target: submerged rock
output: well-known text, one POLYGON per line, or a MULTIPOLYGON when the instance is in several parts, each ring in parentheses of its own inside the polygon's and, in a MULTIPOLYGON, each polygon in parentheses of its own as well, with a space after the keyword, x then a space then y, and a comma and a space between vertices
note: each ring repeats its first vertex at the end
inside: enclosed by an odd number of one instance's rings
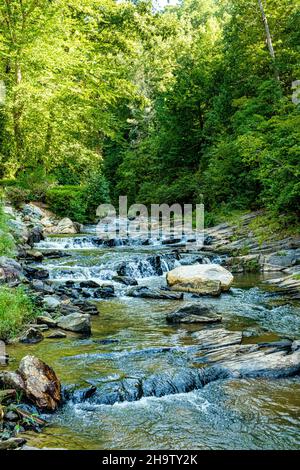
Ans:
POLYGON ((201 388, 206 384, 212 381, 228 377, 228 372, 224 369, 220 367, 213 367, 206 369, 186 368, 159 374, 155 374, 147 378, 139 377, 107 382, 98 388, 92 387, 67 392, 66 397, 74 402, 87 402, 91 404, 104 404, 111 405, 117 402, 131 401, 137 401, 144 397, 159 397, 179 393, 186 393, 201 388))
POLYGON ((241 344, 242 338, 242 332, 236 331, 229 331, 222 328, 215 328, 211 329, 207 329, 197 332, 193 333, 193 337, 195 337, 199 342, 201 349, 210 349, 223 348, 230 345, 241 344))
POLYGON ((222 321, 222 317, 214 312, 211 307, 202 306, 197 303, 187 303, 187 304, 167 314, 167 321, 171 323, 214 323, 222 321))
POLYGON ((155 299, 176 300, 180 300, 184 297, 182 293, 177 293, 166 290, 158 289, 154 288, 150 288, 146 286, 139 286, 128 290, 127 293, 128 296, 135 297, 150 298, 155 299))
POLYGON ((79 333, 84 333, 88 334, 91 332, 91 328, 90 315, 86 314, 74 313, 68 315, 57 318, 57 326, 65 330, 74 332, 79 333))
POLYGON ((233 275, 222 266, 215 264, 197 264, 199 265, 187 266, 180 266, 167 273, 167 283, 173 290, 190 292, 205 295, 219 295, 223 291, 228 291, 233 281, 233 275))

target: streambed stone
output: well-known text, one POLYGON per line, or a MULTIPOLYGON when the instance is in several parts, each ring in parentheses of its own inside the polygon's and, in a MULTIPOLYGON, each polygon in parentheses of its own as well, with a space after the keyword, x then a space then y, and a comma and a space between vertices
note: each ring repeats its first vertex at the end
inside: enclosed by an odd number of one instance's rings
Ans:
POLYGON ((61 389, 60 382, 52 368, 36 357, 28 355, 21 360, 18 371, 19 375, 22 377, 24 384, 24 391, 28 399, 42 409, 52 411, 56 410, 61 400, 61 389))
POLYGON ((172 292, 168 290, 157 289, 155 288, 150 288, 146 286, 137 286, 139 287, 134 287, 130 289, 127 291, 127 295, 133 297, 138 297, 154 299, 176 300, 180 300, 184 297, 182 293, 178 293, 172 292))
POLYGON ((42 334, 38 329, 31 327, 20 337, 19 342, 27 344, 35 344, 43 340, 44 338, 42 334))
POLYGON ((78 333, 84 333, 88 334, 91 332, 91 328, 90 315, 77 313, 73 313, 68 315, 57 318, 57 326, 61 329, 78 333))
POLYGON ((189 292, 205 295, 220 295, 222 291, 228 291, 233 281, 233 277, 231 273, 222 266, 215 264, 197 264, 199 265, 187 266, 180 266, 167 273, 167 283, 173 290, 189 292))
POLYGON ((197 303, 188 303, 183 306, 167 314, 167 321, 171 323, 216 323, 222 321, 222 317, 214 312, 214 310, 210 307, 203 306, 197 303))

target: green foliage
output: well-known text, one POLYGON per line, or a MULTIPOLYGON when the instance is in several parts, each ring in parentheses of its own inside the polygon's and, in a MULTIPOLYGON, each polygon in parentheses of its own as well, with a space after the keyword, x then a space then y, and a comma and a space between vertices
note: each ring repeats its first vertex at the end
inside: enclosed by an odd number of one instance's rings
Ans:
POLYGON ((13 337, 22 330, 25 324, 35 317, 37 314, 33 302, 23 289, 20 287, 15 288, 3 287, 0 287, 0 340, 6 340, 13 337))
POLYGON ((30 200, 30 191, 27 189, 22 188, 18 187, 8 187, 5 192, 6 197, 9 201, 14 207, 19 209, 23 204, 29 202, 30 200))
POLYGON ((96 217, 96 211, 97 207, 101 204, 110 202, 109 187, 106 179, 102 173, 102 171, 98 170, 87 179, 85 189, 85 200, 87 205, 86 212, 86 219, 89 221, 93 221, 96 217))
POLYGON ((275 51, 275 59, 271 56, 266 43, 266 34, 258 2, 245 0, 184 0, 176 6, 154 11, 150 1, 118 2, 111 0, 40 0, 11 0, 9 9, 4 1, 0 6, 0 80, 4 80, 6 88, 5 102, 0 103, 0 177, 17 180, 17 189, 10 194, 16 205, 29 199, 49 200, 51 207, 61 215, 67 215, 80 221, 93 220, 97 204, 108 201, 108 180, 112 202, 116 202, 120 195, 127 195, 130 203, 195 203, 203 201, 208 212, 207 223, 212 224, 222 211, 248 210, 264 207, 275 217, 282 212, 298 223, 300 206, 299 159, 300 137, 299 107, 291 102, 291 83, 300 77, 299 26, 299 9, 297 0, 265 0, 264 4, 275 51))
POLYGON ((46 173, 44 168, 41 165, 40 167, 29 169, 18 174, 17 185, 22 189, 28 193, 27 199, 32 201, 41 201, 45 202, 46 194, 48 190, 54 183, 54 177, 48 176, 46 173))
POLYGON ((63 217, 68 217, 80 223, 93 222, 96 216, 96 209, 100 204, 110 202, 108 183, 99 168, 98 171, 91 175, 86 181, 84 185, 79 186, 73 185, 57 186, 49 189, 46 194, 46 201, 52 211, 56 214, 63 217))
POLYGON ((52 211, 56 214, 62 217, 68 217, 80 223, 86 222, 87 202, 85 196, 85 187, 77 186, 73 186, 65 186, 52 188, 47 191, 46 197, 46 201, 52 211))
POLYGON ((10 256, 13 254, 15 246, 13 237, 12 236, 9 232, 9 230, 7 224, 7 216, 4 214, 3 209, 1 203, 0 204, 0 256, 10 256))

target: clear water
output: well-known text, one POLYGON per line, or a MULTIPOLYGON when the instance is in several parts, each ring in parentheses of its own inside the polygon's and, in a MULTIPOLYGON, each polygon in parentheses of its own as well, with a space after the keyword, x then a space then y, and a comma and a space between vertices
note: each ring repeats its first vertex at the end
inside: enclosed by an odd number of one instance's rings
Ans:
MULTIPOLYGON (((41 434, 27 433, 29 444, 38 447, 56 447, 74 449, 299 449, 299 400, 300 383, 299 378, 273 380, 261 379, 229 379, 210 383, 202 389, 189 393, 165 396, 160 398, 144 398, 136 402, 125 402, 113 405, 67 404, 56 414, 47 416, 49 424, 41 434)), ((150 374, 188 365, 192 349, 198 343, 192 333, 201 329, 199 325, 171 325, 166 322, 166 314, 176 306, 176 301, 131 298, 126 296, 126 287, 116 283, 117 297, 98 302, 99 316, 92 318, 92 336, 86 339, 70 333, 65 340, 45 340, 36 345, 10 345, 11 368, 15 368, 23 354, 34 354, 53 366, 63 383, 86 386, 116 379, 150 374), (103 339, 116 340, 109 344, 100 344, 103 339)), ((300 304, 291 304, 283 297, 265 289, 263 276, 237 276, 232 293, 224 294, 219 298, 202 298, 195 301, 214 306, 222 314, 224 326, 230 330, 247 330, 249 334, 244 342, 272 341, 282 337, 300 338, 300 304)), ((140 260, 163 249, 151 247, 124 246, 110 249, 101 247, 87 250, 70 250, 71 257, 46 261, 54 281, 70 279, 111 279, 120 261, 136 263, 136 257, 140 260)), ((139 284, 154 286, 165 284, 165 276, 151 276, 151 269, 148 275, 139 280, 139 284)), ((164 248, 165 253, 173 248, 164 248)))

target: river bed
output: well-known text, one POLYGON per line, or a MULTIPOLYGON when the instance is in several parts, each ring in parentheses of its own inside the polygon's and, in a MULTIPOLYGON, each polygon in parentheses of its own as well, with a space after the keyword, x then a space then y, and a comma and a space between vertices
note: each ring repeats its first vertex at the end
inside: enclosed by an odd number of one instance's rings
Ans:
MULTIPOLYGON (((40 447, 56 447, 70 449, 299 449, 299 400, 300 382, 299 377, 279 379, 259 378, 218 380, 192 392, 158 397, 147 397, 137 401, 103 405, 67 402, 56 414, 46 416, 49 424, 40 434, 26 433, 29 445, 40 447)), ((92 337, 83 337, 70 333, 66 339, 46 340, 34 345, 12 345, 7 348, 11 359, 10 368, 15 369, 20 359, 27 354, 34 354, 52 366, 64 384, 96 385, 125 377, 148 376, 178 367, 186 367, 197 341, 193 333, 202 327, 198 325, 171 325, 166 322, 166 314, 177 306, 176 301, 135 298, 126 296, 126 287, 115 282, 116 297, 98 300, 99 316, 92 317, 92 337)), ((282 295, 272 292, 264 282, 266 275, 237 275, 232 290, 218 298, 206 297, 192 300, 213 306, 222 314, 224 327, 229 330, 246 332, 243 343, 256 343, 287 338, 298 339, 300 329, 300 304, 292 304, 282 295)), ((109 248, 91 246, 88 240, 92 235, 88 233, 79 237, 51 237, 36 248, 46 250, 52 248, 64 250, 72 256, 44 262, 54 283, 92 279, 110 283, 116 264, 124 260, 132 265, 134 275, 144 274, 138 280, 140 284, 151 286, 165 286, 165 273, 161 276, 147 274, 147 266, 141 267, 140 261, 152 253, 172 253, 172 247, 140 246, 124 246, 109 248), (84 244, 75 239, 86 237, 84 244), (137 261, 140 267, 134 271, 137 261)))

